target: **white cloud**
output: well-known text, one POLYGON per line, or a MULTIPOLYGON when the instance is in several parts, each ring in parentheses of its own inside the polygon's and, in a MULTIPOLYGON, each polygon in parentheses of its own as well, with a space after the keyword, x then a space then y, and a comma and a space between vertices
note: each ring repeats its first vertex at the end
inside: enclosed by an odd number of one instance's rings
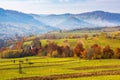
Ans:
POLYGON ((58 0, 61 2, 69 2, 71 0, 58 0))
POLYGON ((114 12, 120 12, 120 8, 119 10, 120 4, 119 6, 120 0, 0 0, 0 7, 7 9, 17 10, 20 11, 28 13, 33 13, 42 14, 46 13, 44 14, 48 14, 51 13, 49 14, 55 13, 59 14, 60 13, 80 13, 85 12, 98 10, 102 10, 114 12))

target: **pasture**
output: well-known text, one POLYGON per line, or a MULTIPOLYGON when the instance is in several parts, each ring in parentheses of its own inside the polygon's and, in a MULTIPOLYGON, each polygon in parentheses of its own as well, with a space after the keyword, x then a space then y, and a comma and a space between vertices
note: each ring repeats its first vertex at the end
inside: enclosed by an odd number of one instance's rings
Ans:
MULTIPOLYGON (((91 60, 81 59, 77 57, 58 58, 47 57, 43 57, 36 55, 38 56, 19 58, 14 58, 4 59, 0 59, 0 80, 57 80, 55 79, 60 80, 120 80, 120 60, 118 59, 105 59, 91 60), (21 64, 21 68, 20 67, 21 64), (21 73, 20 72, 21 69, 21 73)), ((96 37, 89 37, 86 41, 83 37, 81 38, 80 38, 84 43, 83 47, 87 49, 88 48, 90 48, 93 44, 97 44, 101 46, 103 48, 108 45, 114 50, 117 48, 120 48, 120 40, 116 39, 110 39, 106 38, 103 36, 100 36, 96 37)), ((64 41, 67 40, 69 45, 71 48, 75 48, 76 44, 78 39, 69 39, 63 38, 65 39, 51 39, 51 41, 54 41, 57 45, 61 46, 64 45, 64 41)), ((41 39, 42 46, 45 46, 47 43, 47 39, 41 39)), ((25 44, 23 45, 30 45, 32 41, 27 41, 23 43, 25 44)), ((67 34, 62 34, 65 35, 67 34)))
MULTIPOLYGON (((91 37, 90 37, 86 40, 83 38, 78 38, 81 39, 84 43, 84 47, 87 48, 91 47, 91 45, 96 44, 100 45, 100 46, 104 47, 108 45, 113 49, 118 48, 120 47, 120 40, 116 39, 108 39, 102 36, 98 37, 93 37, 95 38, 91 37)), ((50 41, 54 41, 56 44, 60 46, 64 44, 63 42, 66 40, 67 40, 69 45, 73 48, 75 47, 78 39, 50 39, 50 41)), ((42 44, 42 46, 45 46, 47 43, 47 39, 42 39, 40 40, 42 44)), ((28 41, 24 43, 24 45, 28 45, 31 44, 32 41, 28 41)))
POLYGON ((23 78, 22 80, 33 80, 33 79, 38 80, 48 80, 48 78, 52 80, 56 79, 61 80, 94 80, 98 79, 97 80, 103 79, 101 80, 119 80, 120 78, 120 60, 116 59, 111 59, 93 60, 85 60, 74 57, 68 58, 57 58, 41 57, 37 57, 35 56, 33 57, 18 58, 14 59, 0 59, 0 80, 8 80, 6 79, 13 80, 21 80, 21 79, 18 78, 23 78), (22 66, 22 72, 20 75, 18 65, 19 67, 19 61, 23 61, 22 66), (28 77, 29 78, 24 78, 26 77, 28 77), (14 61, 15 59, 15 63, 14 61), (16 79, 17 78, 19 79, 16 79))

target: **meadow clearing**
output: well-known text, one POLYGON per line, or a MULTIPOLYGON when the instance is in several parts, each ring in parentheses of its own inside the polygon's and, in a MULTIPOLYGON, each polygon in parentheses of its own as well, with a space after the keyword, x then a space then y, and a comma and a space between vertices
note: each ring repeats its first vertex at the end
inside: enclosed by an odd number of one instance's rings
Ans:
POLYGON ((119 80, 120 78, 120 60, 118 59, 110 59, 92 60, 88 60, 80 59, 75 57, 67 58, 58 58, 40 57, 35 56, 33 57, 18 58, 14 59, 0 59, 1 64, 0 65, 0 80, 5 80, 9 79, 16 80, 34 80, 32 79, 39 80, 57 80, 55 79, 62 80, 60 79, 65 80, 101 80, 99 79, 106 80, 119 80), (19 70, 19 61, 23 61, 22 66, 22 72, 20 75, 19 70), (15 63, 12 61, 15 60, 15 63), (31 78, 26 78, 26 77, 30 77, 31 78), (20 78, 24 78, 23 79, 19 79, 20 78), (27 58, 27 62, 26 60, 27 58), (15 78, 19 78, 17 79, 15 78))
MULTIPOLYGON (((102 80, 120 80, 120 60, 118 59, 103 59, 93 60, 81 59, 77 57, 58 58, 36 56, 32 56, 34 57, 15 58, 5 59, 0 59, 0 80, 9 80, 7 79, 14 80, 57 80, 55 79, 62 80, 102 80), (19 64, 21 64, 22 68, 22 70, 21 68, 22 73, 19 72, 19 64), (22 64, 21 62, 22 60, 22 64)), ((102 46, 103 47, 107 45, 111 45, 110 46, 113 50, 116 48, 120 47, 120 40, 114 39, 108 39, 102 36, 99 37, 89 38, 86 40, 84 38, 80 38, 84 43, 84 47, 87 48, 91 46, 92 44, 96 43, 102 46)), ((55 43, 59 45, 62 45, 64 40, 68 40, 69 45, 73 48, 75 47, 77 39, 54 39, 55 43)), ((42 46, 45 46, 47 43, 47 39, 41 39, 42 46)), ((24 45, 32 43, 30 42, 32 41, 28 41, 24 43, 24 45)))

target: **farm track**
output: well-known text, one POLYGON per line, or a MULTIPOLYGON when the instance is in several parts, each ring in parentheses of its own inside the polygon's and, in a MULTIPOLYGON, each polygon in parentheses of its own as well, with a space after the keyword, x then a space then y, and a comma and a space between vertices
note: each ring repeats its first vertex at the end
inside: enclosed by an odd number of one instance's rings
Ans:
POLYGON ((97 76, 110 75, 120 75, 120 69, 116 70, 105 70, 97 72, 92 72, 78 73, 64 74, 53 75, 40 77, 33 77, 23 78, 11 79, 14 80, 56 80, 60 79, 73 78, 87 77, 93 76, 97 76))

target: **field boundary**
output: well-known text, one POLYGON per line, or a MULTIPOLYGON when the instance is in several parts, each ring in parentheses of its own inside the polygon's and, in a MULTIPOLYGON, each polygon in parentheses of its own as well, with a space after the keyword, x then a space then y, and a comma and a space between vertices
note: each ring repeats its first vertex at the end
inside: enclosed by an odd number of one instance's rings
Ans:
POLYGON ((108 68, 106 69, 111 68, 120 68, 120 65, 105 65, 101 66, 87 66, 81 67, 71 68, 69 69, 78 70, 86 70, 95 69, 99 69, 106 68, 104 69, 108 68))
MULTIPOLYGON (((25 63, 21 63, 24 64, 28 64, 28 66, 24 66, 21 68, 35 68, 40 67, 53 66, 60 66, 65 64, 63 63, 59 63, 62 62, 72 62, 76 60, 64 60, 66 61, 61 61, 47 62, 30 62, 34 64, 44 63, 48 63, 46 65, 34 66, 31 65, 33 64, 25 63)), ((11 64, 5 65, 0 65, 0 67, 10 66, 15 65, 17 67, 13 68, 9 67, 10 68, 0 68, 0 70, 9 70, 18 69, 19 63, 15 64, 11 64)))
POLYGON ((64 74, 54 75, 39 77, 32 77, 24 78, 10 79, 13 80, 54 80, 61 79, 74 78, 87 77, 96 76, 109 75, 120 75, 120 69, 116 70, 105 70, 97 72, 92 72, 78 73, 64 74))

